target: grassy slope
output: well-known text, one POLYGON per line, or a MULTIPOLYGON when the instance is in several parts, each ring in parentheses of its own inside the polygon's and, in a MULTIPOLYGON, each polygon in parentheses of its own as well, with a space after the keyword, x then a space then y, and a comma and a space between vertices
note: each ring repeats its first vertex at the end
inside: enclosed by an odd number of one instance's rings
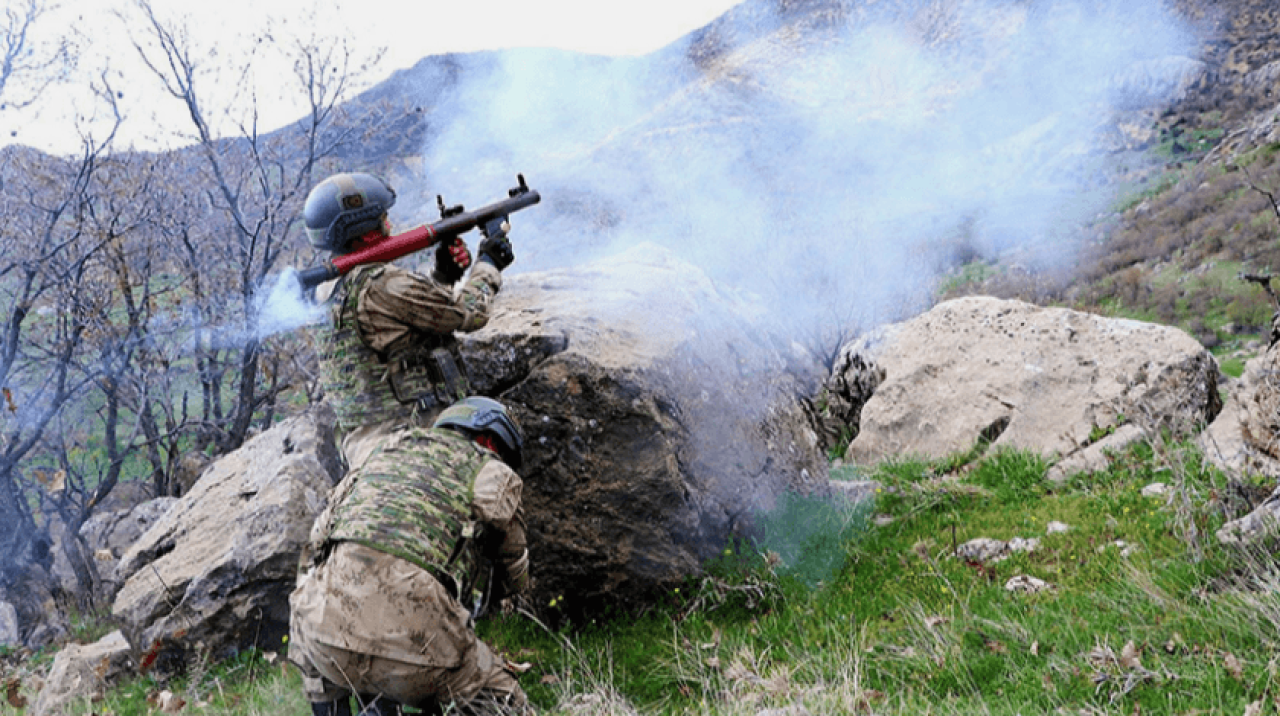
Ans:
MULTIPOLYGON (((762 709, 802 705, 812 713, 1144 713, 1240 713, 1259 700, 1274 714, 1280 597, 1274 586, 1280 574, 1272 560, 1216 545, 1213 529, 1246 506, 1221 474, 1202 466, 1193 448, 1159 442, 1115 456, 1110 470, 1058 486, 1045 483, 1043 460, 1017 452, 998 452, 967 465, 896 461, 863 476, 840 467, 838 477, 874 477, 881 485, 872 511, 791 499, 766 524, 762 542, 727 551, 703 581, 692 581, 644 614, 612 615, 578 627, 546 628, 555 607, 537 604, 542 621, 517 611, 482 622, 480 633, 513 661, 529 666, 522 680, 537 705, 552 713, 758 714, 762 709), (976 537, 1041 539, 1037 549, 986 565, 954 558, 954 546, 976 537), (1055 587, 1040 594, 1009 593, 1004 584, 1017 574, 1041 578, 1055 587), (1172 487, 1165 497, 1143 497, 1141 489, 1156 481, 1172 487), (1050 522, 1064 522, 1070 530, 1049 534, 1050 522)), ((165 687, 186 700, 185 712, 282 716, 307 713, 293 671, 253 654, 163 686, 145 678, 123 686, 81 713, 139 714, 156 712, 157 694, 165 687)))

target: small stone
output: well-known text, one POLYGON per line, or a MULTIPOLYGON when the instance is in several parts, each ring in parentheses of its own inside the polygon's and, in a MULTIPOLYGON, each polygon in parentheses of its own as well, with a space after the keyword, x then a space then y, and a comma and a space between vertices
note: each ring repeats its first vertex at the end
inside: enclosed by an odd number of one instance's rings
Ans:
POLYGON ((1157 497, 1165 495, 1170 491, 1169 486, 1161 482, 1156 482, 1144 487, 1141 492, 1142 496, 1147 497, 1157 497))
POLYGON ((1007 581, 1005 585, 1005 590, 1011 592, 1034 593, 1054 589, 1052 585, 1040 579, 1026 575, 1018 575, 1007 581))

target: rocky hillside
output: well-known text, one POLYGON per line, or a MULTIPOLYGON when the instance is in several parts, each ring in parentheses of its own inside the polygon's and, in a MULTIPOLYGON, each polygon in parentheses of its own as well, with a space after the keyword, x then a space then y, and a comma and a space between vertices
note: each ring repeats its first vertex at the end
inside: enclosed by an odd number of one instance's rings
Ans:
POLYGON ((1182 0, 1173 5, 1198 33, 1197 58, 1203 63, 1180 96, 1166 106, 1128 115, 1134 141, 1114 156, 1115 203, 1080 226, 1088 246, 1068 273, 1028 272, 997 261, 956 271, 945 295, 986 294, 1023 298, 1041 303, 1061 303, 1104 313, 1116 313, 1181 326, 1210 348, 1229 350, 1266 336, 1276 303, 1260 283, 1241 280, 1241 274, 1266 276, 1280 269, 1280 212, 1276 200, 1280 184, 1280 124, 1280 97, 1275 93, 1280 72, 1280 35, 1277 31, 1277 9, 1273 4, 1248 0, 1205 2, 1182 0))

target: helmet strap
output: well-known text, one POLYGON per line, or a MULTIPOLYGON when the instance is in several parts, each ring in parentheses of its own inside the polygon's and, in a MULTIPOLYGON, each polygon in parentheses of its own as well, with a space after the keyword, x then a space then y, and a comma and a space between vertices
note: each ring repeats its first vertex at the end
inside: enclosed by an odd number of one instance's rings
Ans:
POLYGON ((493 435, 489 433, 479 433, 474 437, 474 442, 495 453, 501 455, 501 452, 498 444, 493 435))

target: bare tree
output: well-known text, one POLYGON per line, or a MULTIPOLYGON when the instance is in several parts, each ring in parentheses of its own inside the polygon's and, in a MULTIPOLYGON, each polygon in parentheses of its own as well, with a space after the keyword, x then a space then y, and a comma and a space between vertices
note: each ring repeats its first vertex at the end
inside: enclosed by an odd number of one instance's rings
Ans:
MULTIPOLYGON (((26 633, 45 618, 44 603, 51 590, 47 567, 51 558, 47 522, 38 522, 33 495, 35 472, 24 462, 41 449, 49 431, 69 401, 91 384, 91 378, 77 371, 72 359, 83 344, 89 306, 78 285, 98 248, 83 236, 80 222, 87 188, 110 139, 98 141, 85 134, 79 155, 63 161, 23 147, 10 147, 0 152, 0 297, 0 594, 17 608, 26 633)), ((49 44, 36 41, 33 34, 50 8, 40 0, 25 0, 7 6, 0 21, 0 111, 31 106, 51 84, 67 77, 76 62, 72 45, 65 35, 49 44)), ((57 635, 46 630, 44 639, 57 635)))
MULTIPOLYGON (((101 309, 100 294, 90 279, 104 243, 85 231, 85 214, 93 177, 108 145, 86 138, 79 159, 67 161, 24 149, 9 149, 0 170, 5 185, 0 211, 5 229, 0 239, 0 318, 4 325, 0 342, 0 384, 6 407, 0 414, 0 548, 0 583, 11 595, 39 583, 28 570, 48 566, 48 522, 37 524, 30 497, 50 489, 35 480, 41 473, 30 459, 45 453, 52 426, 69 404, 92 386, 97 376, 80 359, 93 319, 101 309)), ((40 608, 18 599, 19 615, 40 608)))
MULTIPOLYGON (((220 138, 211 116, 232 116, 232 109, 213 100, 202 83, 208 77, 204 63, 182 29, 159 18, 148 0, 135 2, 148 24, 148 41, 137 38, 134 45, 167 94, 184 105, 194 136, 194 150, 200 159, 203 198, 210 213, 169 230, 186 246, 186 272, 201 301, 199 331, 213 339, 198 345, 205 416, 211 423, 220 452, 242 444, 256 419, 269 421, 277 395, 290 386, 279 381, 279 368, 289 362, 267 354, 273 347, 264 344, 258 330, 254 298, 285 255, 297 248, 296 218, 319 165, 364 133, 377 130, 377 116, 337 122, 343 98, 350 85, 353 53, 343 41, 313 38, 290 45, 298 95, 307 107, 303 120, 280 131, 264 133, 259 125, 259 103, 255 94, 248 90, 243 115, 231 123, 235 130, 234 138, 220 138), (223 380, 232 387, 230 406, 223 411, 223 380), (264 371, 264 361, 275 368, 264 371)), ((230 70, 241 79, 251 74, 249 64, 230 70)))
POLYGON ((50 9, 43 0, 18 0, 6 8, 0 21, 0 97, 6 109, 20 109, 32 105, 49 85, 67 76, 75 61, 74 47, 69 38, 64 35, 52 43, 39 43, 33 37, 33 31, 50 9))

